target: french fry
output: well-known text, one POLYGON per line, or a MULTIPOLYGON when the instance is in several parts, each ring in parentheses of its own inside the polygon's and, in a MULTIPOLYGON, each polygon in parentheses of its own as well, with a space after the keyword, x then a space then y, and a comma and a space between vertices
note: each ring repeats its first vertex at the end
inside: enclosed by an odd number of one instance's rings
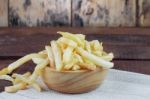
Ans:
POLYGON ((39 64, 45 60, 44 58, 32 58, 33 63, 38 64, 39 64))
POLYGON ((54 60, 56 68, 57 71, 61 71, 63 67, 62 60, 61 50, 60 49, 55 41, 51 41, 51 45, 53 54, 54 56, 54 60))
POLYGON ((41 86, 40 85, 36 83, 33 83, 31 84, 33 87, 34 88, 38 91, 41 92, 42 90, 41 86))
POLYGON ((14 77, 19 80, 25 83, 30 83, 29 79, 26 78, 28 77, 23 77, 23 75, 14 73, 13 76, 14 77))
POLYGON ((78 42, 76 43, 83 48, 84 48, 84 44, 85 45, 83 41, 82 43, 82 40, 80 38, 73 34, 66 32, 56 32, 62 35, 63 37, 73 40, 74 42, 78 42))
POLYGON ((112 60, 114 57, 113 53, 110 53, 104 56, 101 56, 101 58, 108 61, 112 61, 112 60))
POLYGON ((111 62, 109 62, 105 60, 90 53, 86 51, 80 47, 76 48, 76 50, 77 50, 79 54, 82 54, 80 55, 84 57, 98 66, 100 66, 104 68, 112 68, 114 64, 111 62))
POLYGON ((96 65, 92 62, 87 59, 88 58, 83 57, 84 62, 82 63, 87 63, 88 64, 96 67, 96 65))
POLYGON ((34 81, 35 82, 30 81, 30 79, 28 79, 19 74, 14 74, 14 78, 15 77, 20 80, 24 83, 25 83, 32 86, 34 88, 40 92, 41 91, 41 87, 34 81))
POLYGON ((58 41, 56 41, 61 50, 61 54, 63 54, 68 45, 61 42, 57 40, 58 41))
POLYGON ((74 34, 82 40, 85 40, 85 35, 81 34, 74 34))
POLYGON ((94 42, 92 41, 88 42, 90 43, 91 50, 94 51, 94 42))
POLYGON ((63 37, 59 38, 57 41, 58 43, 62 43, 62 44, 70 46, 74 48, 77 47, 77 43, 70 39, 63 37))
POLYGON ((45 50, 38 52, 38 54, 42 54, 47 56, 46 50, 45 50))
POLYGON ((0 76, 3 75, 5 75, 9 73, 8 68, 3 68, 5 69, 0 70, 0 76))
POLYGON ((79 66, 82 65, 81 67, 84 69, 95 70, 96 69, 96 65, 95 64, 84 57, 83 58, 84 62, 80 64, 79 65, 79 66), (87 67, 84 67, 85 66, 87 67))
POLYGON ((103 51, 103 49, 102 42, 101 44, 98 40, 94 40, 90 42, 90 45, 93 51, 103 51))
POLYGON ((102 52, 102 56, 108 55, 107 54, 107 52, 103 51, 102 52))
POLYGON ((30 77, 30 80, 34 82, 36 80, 43 69, 44 68, 49 64, 49 60, 47 59, 45 60, 39 64, 35 67, 34 71, 30 77))
MULTIPOLYGON (((13 82, 14 85, 20 83, 22 81, 20 79, 16 78, 15 78, 13 82)), ((22 75, 22 76, 26 78, 27 78, 32 75, 31 74, 30 72, 29 72, 27 72, 22 75)), ((12 76, 13 77, 15 77, 14 73, 12 76)))
POLYGON ((64 66, 64 69, 68 70, 72 70, 71 69, 76 63, 78 63, 78 59, 76 58, 75 57, 72 61, 64 66))
POLYGON ((88 52, 91 53, 92 52, 91 49, 90 43, 87 41, 85 41, 85 43, 86 47, 85 47, 88 52))
POLYGON ((65 70, 69 70, 73 67, 74 63, 75 62, 71 62, 69 63, 64 66, 64 68, 65 70))
POLYGON ((73 52, 73 48, 69 46, 68 45, 68 49, 67 47, 65 51, 64 50, 63 58, 63 62, 65 65, 69 63, 69 61, 70 63, 72 58, 73 52))
POLYGON ((14 80, 11 76, 7 75, 2 75, 1 74, 0 79, 4 80, 8 80, 9 81, 14 82, 14 80))
POLYGON ((101 51, 93 51, 92 53, 97 56, 101 57, 103 52, 101 51))
POLYGON ((80 66, 79 65, 75 65, 72 67, 72 71, 73 69, 75 71, 80 69, 80 66))
POLYGON ((75 56, 78 60, 78 62, 83 63, 83 61, 82 57, 78 54, 74 54, 74 58, 75 56))
POLYGON ((14 93, 18 91, 19 90, 25 89, 27 87, 25 83, 21 83, 11 86, 5 87, 4 91, 5 89, 5 92, 14 93))
POLYGON ((8 72, 10 73, 14 70, 19 67, 33 58, 45 58, 45 55, 39 54, 32 53, 34 54, 29 54, 21 58, 15 62, 14 62, 8 66, 8 72))
POLYGON ((100 42, 97 40, 93 40, 94 44, 94 50, 101 51, 103 50, 102 43, 98 43, 100 42))
POLYGON ((97 66, 86 63, 80 63, 78 64, 81 68, 91 70, 95 70, 97 68, 95 67, 97 66))
POLYGON ((55 67, 54 60, 54 56, 52 50, 50 46, 45 46, 45 48, 47 52, 49 61, 50 61, 50 65, 53 69, 55 67))

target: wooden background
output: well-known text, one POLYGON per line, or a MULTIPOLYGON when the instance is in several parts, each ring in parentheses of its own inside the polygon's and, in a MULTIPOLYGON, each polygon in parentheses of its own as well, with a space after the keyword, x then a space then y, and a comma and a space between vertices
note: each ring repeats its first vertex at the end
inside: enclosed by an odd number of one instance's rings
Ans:
POLYGON ((150 25, 150 0, 0 0, 0 26, 3 27, 20 27, 24 26, 28 27, 45 26, 64 26, 83 27, 88 27, 86 26, 93 27, 149 27, 150 25))

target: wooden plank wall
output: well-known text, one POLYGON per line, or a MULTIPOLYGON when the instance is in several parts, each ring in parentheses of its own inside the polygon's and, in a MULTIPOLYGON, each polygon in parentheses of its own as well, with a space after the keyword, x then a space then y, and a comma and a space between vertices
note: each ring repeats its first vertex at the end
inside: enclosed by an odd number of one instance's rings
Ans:
POLYGON ((135 26, 135 22, 136 16, 135 18, 136 8, 136 0, 73 0, 72 7, 73 7, 72 11, 73 15, 73 21, 72 19, 73 26, 109 26, 113 27, 124 26, 135 26))
POLYGON ((8 0, 0 0, 0 27, 8 26, 8 0))
POLYGON ((150 26, 150 0, 0 0, 0 27, 5 26, 16 27, 20 27, 24 26, 28 27, 45 26, 64 26, 83 27, 88 27, 86 26, 95 27, 146 27, 150 26))
POLYGON ((150 26, 150 0, 139 0, 139 4, 138 2, 139 8, 139 25, 143 27, 148 26, 150 26))

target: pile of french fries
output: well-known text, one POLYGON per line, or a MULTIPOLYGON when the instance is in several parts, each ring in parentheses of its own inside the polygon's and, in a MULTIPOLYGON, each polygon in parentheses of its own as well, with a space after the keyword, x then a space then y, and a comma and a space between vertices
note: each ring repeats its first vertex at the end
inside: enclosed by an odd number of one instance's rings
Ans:
POLYGON ((41 74, 42 70, 47 66, 56 70, 57 71, 74 71, 86 69, 87 70, 94 70, 98 67, 99 67, 107 69, 112 68, 114 64, 111 62, 113 58, 113 53, 106 53, 103 49, 102 43, 97 40, 88 41, 85 39, 85 35, 81 34, 74 34, 66 32, 58 32, 62 37, 61 36, 58 40, 52 41, 51 41, 49 45, 45 46, 45 50, 35 53, 29 54, 23 57, 9 65, 8 67, 1 70, 0 73, 0 79, 2 79, 10 81, 13 83, 13 86, 9 86, 5 87, 5 91, 8 92, 17 92, 18 90, 22 90, 28 88, 28 87, 32 87, 39 91, 43 90, 42 89, 41 86, 37 83, 37 79, 41 74), (27 72, 23 75, 14 73, 10 76, 11 72, 18 68, 22 65, 31 60, 36 64, 36 66, 33 72, 34 73, 27 72))

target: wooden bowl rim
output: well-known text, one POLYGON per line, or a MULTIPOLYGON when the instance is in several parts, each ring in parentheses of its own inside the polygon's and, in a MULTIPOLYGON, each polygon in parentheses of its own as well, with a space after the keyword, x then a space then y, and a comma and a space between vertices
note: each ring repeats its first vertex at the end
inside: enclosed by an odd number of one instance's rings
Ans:
POLYGON ((101 69, 103 72, 103 70, 107 70, 109 69, 105 69, 97 67, 95 70, 82 70, 70 71, 56 71, 56 69, 48 67, 44 68, 47 69, 48 69, 53 72, 62 73, 78 73, 91 72, 98 70, 96 69, 101 69))

